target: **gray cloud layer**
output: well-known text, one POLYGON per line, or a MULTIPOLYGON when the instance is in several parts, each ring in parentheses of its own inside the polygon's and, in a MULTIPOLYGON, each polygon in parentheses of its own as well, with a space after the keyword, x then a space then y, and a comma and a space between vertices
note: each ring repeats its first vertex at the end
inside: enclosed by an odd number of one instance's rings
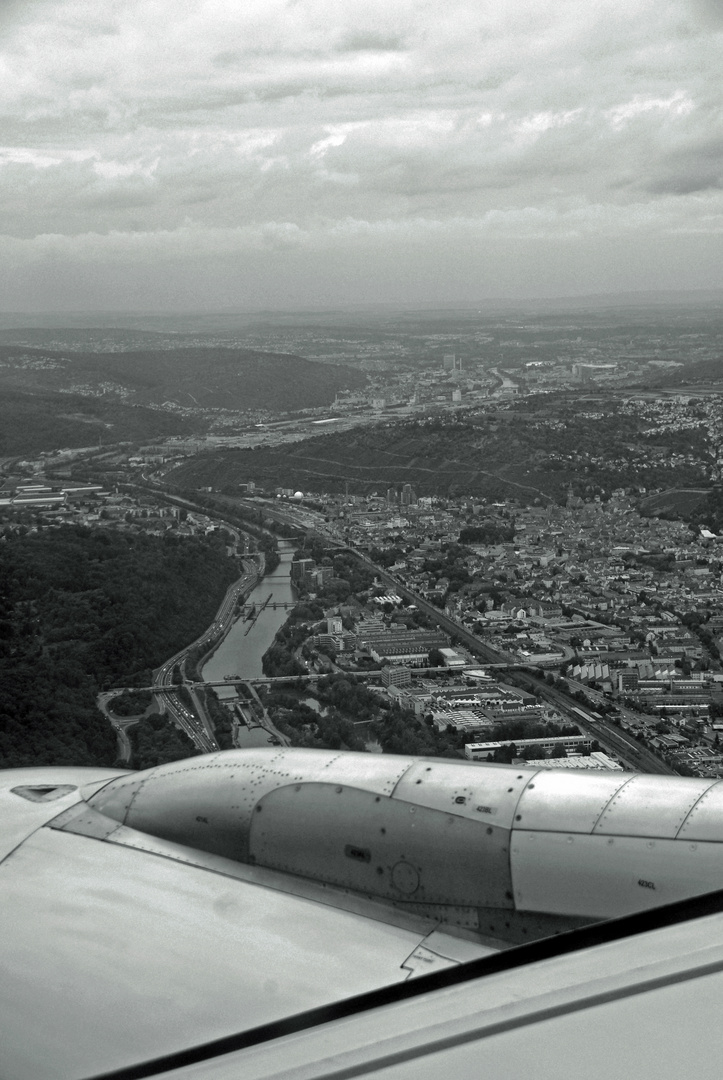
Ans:
POLYGON ((722 286, 723 137, 720 84, 723 5, 717 0, 439 0, 155 0, 115 0, 111 6, 80 0, 40 0, 18 4, 5 2, 0 20, 0 280, 7 307, 90 306, 222 305, 521 295, 628 288, 722 286))

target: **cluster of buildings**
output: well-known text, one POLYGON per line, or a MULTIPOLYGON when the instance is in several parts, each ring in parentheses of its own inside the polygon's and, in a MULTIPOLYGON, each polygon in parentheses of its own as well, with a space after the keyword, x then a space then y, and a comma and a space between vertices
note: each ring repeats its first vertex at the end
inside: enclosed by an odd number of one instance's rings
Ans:
POLYGON ((431 651, 448 646, 448 636, 437 628, 423 629, 385 623, 371 618, 360 622, 357 635, 357 645, 360 650, 367 651, 371 658, 377 662, 388 661, 393 662, 402 661, 406 664, 417 667, 426 665, 431 651))
POLYGON ((108 497, 108 492, 103 491, 102 485, 82 484, 50 484, 42 482, 19 482, 6 484, 0 490, 0 508, 18 512, 27 511, 31 512, 67 509, 71 510, 81 503, 90 499, 103 499, 108 497))
MULTIPOLYGON (((678 521, 641 516, 633 499, 620 489, 607 501, 586 502, 571 496, 567 505, 518 507, 512 501, 491 506, 477 500, 420 498, 405 505, 387 493, 373 497, 316 496, 324 505, 327 531, 371 553, 388 552, 387 566, 398 582, 437 605, 446 615, 495 649, 504 660, 564 674, 571 688, 593 689, 632 708, 639 719, 631 727, 670 761, 676 753, 691 772, 716 766, 710 721, 711 706, 723 705, 723 673, 717 656, 723 647, 723 548, 718 537, 678 521), (511 529, 511 537, 497 543, 458 543, 463 530, 476 525, 511 529)), ((414 689, 414 667, 422 661, 426 639, 416 652, 387 615, 383 625, 369 625, 365 642, 371 657, 387 664, 384 677, 389 692, 409 708, 431 691, 414 689), (397 637, 400 649, 389 648, 397 637)), ((456 699, 419 705, 439 728, 482 732, 497 720, 486 702, 464 690, 456 699)), ((470 669, 472 658, 447 656, 444 666, 470 669)), ((458 654, 446 641, 435 648, 458 654)))
POLYGON ((197 511, 188 511, 160 500, 151 494, 117 490, 108 490, 97 484, 84 484, 36 479, 32 482, 8 481, 0 488, 0 527, 25 529, 30 532, 71 524, 92 527, 100 526, 161 536, 170 532, 177 536, 207 535, 219 527, 209 516, 197 511))
POLYGON ((352 625, 354 629, 345 629, 343 619, 338 616, 327 617, 324 631, 314 634, 313 645, 323 650, 333 649, 334 654, 344 654, 368 657, 377 664, 403 664, 405 672, 427 665, 430 652, 436 649, 444 649, 449 643, 448 635, 436 628, 426 629, 409 627, 403 624, 391 624, 369 609, 347 606, 342 608, 348 625, 352 625))
POLYGON ((545 730, 545 737, 520 742, 516 751, 527 756, 533 746, 540 760, 562 760, 572 756, 582 758, 577 767, 602 768, 601 760, 590 757, 594 739, 578 732, 553 705, 518 687, 508 685, 459 646, 451 647, 448 635, 435 626, 419 627, 397 619, 414 619, 414 606, 399 611, 400 597, 393 593, 379 595, 378 587, 351 602, 328 608, 323 624, 313 626, 301 654, 315 660, 317 670, 329 670, 327 659, 320 659, 313 649, 326 654, 340 670, 360 671, 366 660, 377 669, 382 693, 402 709, 433 726, 438 731, 472 738, 487 737, 490 754, 501 745, 500 735, 510 723, 531 731, 534 736, 545 730), (395 609, 383 614, 379 606, 395 609))
POLYGON ((464 672, 465 677, 452 686, 441 686, 429 679, 412 679, 411 670, 403 667, 390 667, 382 670, 382 683, 390 697, 402 707, 414 712, 418 716, 428 717, 439 731, 450 730, 474 734, 490 730, 500 723, 515 720, 550 723, 557 714, 534 696, 495 680, 480 672, 464 672))
POLYGON ((326 565, 317 565, 312 558, 301 558, 291 561, 290 572, 291 580, 297 587, 304 590, 321 589, 333 579, 334 573, 333 568, 330 562, 326 565))
POLYGON ((383 692, 393 703, 441 732, 486 742, 465 743, 467 756, 473 759, 492 757, 502 747, 510 749, 512 740, 502 741, 506 730, 530 731, 530 738, 516 739, 511 751, 516 757, 569 767, 599 769, 620 767, 613 759, 594 751, 594 736, 583 733, 550 703, 520 688, 503 682, 490 668, 480 668, 478 662, 461 647, 450 647, 448 635, 435 628, 418 628, 392 621, 395 616, 376 611, 379 602, 399 603, 398 595, 357 597, 352 604, 341 604, 328 610, 323 625, 316 625, 301 654, 315 659, 317 670, 330 670, 326 659, 320 659, 309 647, 329 655, 338 670, 359 671, 365 659, 374 665, 383 692), (436 666, 429 667, 433 657, 436 666))

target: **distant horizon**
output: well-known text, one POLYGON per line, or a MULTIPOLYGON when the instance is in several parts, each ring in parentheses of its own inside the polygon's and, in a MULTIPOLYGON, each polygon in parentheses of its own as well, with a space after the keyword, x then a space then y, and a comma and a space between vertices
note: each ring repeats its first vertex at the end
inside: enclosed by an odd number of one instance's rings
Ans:
POLYGON ((558 307, 563 311, 566 304, 574 308, 588 306, 642 306, 676 302, 682 305, 700 303, 723 304, 723 288, 708 289, 672 289, 600 292, 546 296, 534 295, 523 297, 498 296, 481 298, 477 300, 425 300, 402 302, 389 301, 329 304, 315 303, 291 306, 273 306, 174 308, 100 308, 0 310, 0 320, 30 318, 28 319, 111 318, 133 317, 137 318, 208 317, 227 317, 265 315, 298 315, 333 313, 395 312, 408 311, 428 312, 457 310, 483 313, 486 308, 496 307, 515 308, 527 306, 558 307))

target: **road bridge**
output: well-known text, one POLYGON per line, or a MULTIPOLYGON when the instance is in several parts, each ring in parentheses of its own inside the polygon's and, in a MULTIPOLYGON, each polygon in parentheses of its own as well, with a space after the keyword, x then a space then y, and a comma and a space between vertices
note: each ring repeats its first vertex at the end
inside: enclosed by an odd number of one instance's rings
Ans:
MULTIPOLYGON (((108 694, 120 694, 124 692, 137 692, 145 690, 160 693, 178 690, 181 684, 194 688, 232 686, 237 683, 266 684, 299 682, 299 680, 312 682, 329 677, 330 672, 305 672, 298 674, 271 677, 262 675, 233 674, 220 680, 199 681, 163 686, 153 685, 145 687, 123 687, 107 691, 108 694)), ((478 667, 490 672, 495 671, 500 672, 517 669, 523 671, 536 670, 536 666, 529 663, 507 662, 490 663, 486 662, 478 667)), ((357 679, 379 681, 383 668, 335 672, 330 674, 347 674, 357 679)), ((433 674, 443 675, 448 674, 465 674, 465 668, 458 672, 442 667, 417 667, 409 669, 416 675, 433 674)))
MULTIPOLYGON (((270 601, 262 606, 273 610, 280 609, 289 610, 294 608, 297 602, 293 601, 284 602, 280 601, 270 601)), ((245 606, 240 609, 240 613, 246 613, 246 616, 253 613, 255 609, 255 605, 251 604, 245 606)))

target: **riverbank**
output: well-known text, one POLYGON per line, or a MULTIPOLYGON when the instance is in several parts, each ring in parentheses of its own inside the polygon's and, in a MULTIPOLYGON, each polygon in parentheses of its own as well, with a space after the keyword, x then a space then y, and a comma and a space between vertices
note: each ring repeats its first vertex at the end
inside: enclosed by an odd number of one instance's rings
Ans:
POLYGON ((229 587, 217 614, 217 621, 221 621, 222 631, 221 637, 214 641, 210 649, 194 661, 199 677, 203 681, 207 681, 202 674, 202 670, 225 640, 228 634, 236 623, 237 619, 228 619, 224 622, 223 613, 224 609, 228 607, 230 600, 236 608, 241 600, 245 604, 262 581, 266 570, 266 563, 264 553, 257 553, 254 557, 242 560, 246 571, 238 580, 229 587), (249 581, 239 588, 239 582, 243 582, 245 576, 249 576, 249 581))
MULTIPOLYGON (((240 682, 263 675, 262 662, 263 655, 272 643, 279 629, 287 620, 296 599, 290 576, 290 566, 294 550, 294 545, 281 542, 279 546, 279 565, 263 576, 245 598, 245 603, 256 607, 255 619, 251 622, 241 617, 234 619, 223 638, 219 641, 201 666, 201 677, 204 682, 217 682, 232 676, 238 676, 240 682)), ((220 699, 236 697, 235 690, 230 686, 216 688, 220 699)))
MULTIPOLYGON (((258 580, 245 598, 245 607, 254 606, 254 618, 250 620, 240 615, 233 620, 222 640, 218 642, 201 667, 200 675, 204 682, 218 682, 237 675, 239 684, 263 675, 262 662, 263 656, 274 640, 279 629, 287 620, 296 601, 295 591, 291 583, 290 566, 294 551, 294 545, 281 542, 279 546, 279 564, 258 580)), ((285 741, 268 717, 266 725, 243 724, 238 712, 234 710, 233 742, 236 746, 247 748, 270 745, 273 740, 285 741)), ((213 687, 215 694, 225 709, 238 700, 238 693, 234 684, 213 687)), ((264 712, 262 703, 258 700, 258 707, 264 712)), ((248 690, 255 694, 253 687, 248 690)))

